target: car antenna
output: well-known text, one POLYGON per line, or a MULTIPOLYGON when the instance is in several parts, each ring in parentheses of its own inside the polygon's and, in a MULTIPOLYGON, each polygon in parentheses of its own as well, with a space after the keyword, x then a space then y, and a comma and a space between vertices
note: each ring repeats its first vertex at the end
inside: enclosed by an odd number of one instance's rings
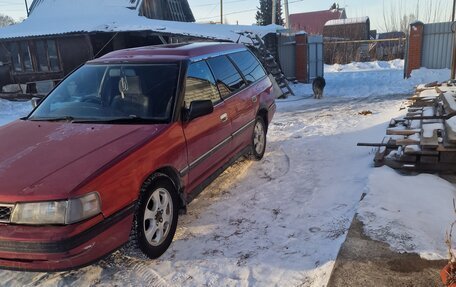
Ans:
POLYGON ((97 53, 97 54, 93 56, 92 60, 98 57, 99 54, 111 43, 118 34, 120 32, 116 32, 107 42, 97 53))

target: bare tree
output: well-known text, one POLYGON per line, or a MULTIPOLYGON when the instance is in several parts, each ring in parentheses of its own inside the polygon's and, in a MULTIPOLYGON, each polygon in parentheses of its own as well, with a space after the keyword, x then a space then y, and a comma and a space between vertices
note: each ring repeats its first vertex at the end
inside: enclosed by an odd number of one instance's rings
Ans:
POLYGON ((385 32, 396 31, 400 31, 407 32, 410 23, 419 20, 428 23, 433 23, 443 21, 450 21, 451 17, 451 4, 449 1, 437 0, 426 0, 424 3, 417 0, 416 7, 410 7, 410 1, 399 0, 395 1, 391 1, 389 6, 385 5, 385 1, 383 1, 383 27, 381 27, 385 32))
POLYGON ((11 25, 15 23, 14 19, 12 17, 2 14, 0 14, 0 27, 3 27, 11 25))

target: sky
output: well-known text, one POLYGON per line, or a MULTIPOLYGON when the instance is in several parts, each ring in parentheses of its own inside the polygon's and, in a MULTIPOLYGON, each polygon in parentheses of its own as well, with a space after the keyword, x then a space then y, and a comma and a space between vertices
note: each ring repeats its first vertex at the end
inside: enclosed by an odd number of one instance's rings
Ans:
MULTIPOLYGON (((417 2, 419 5, 419 13, 423 22, 430 22, 422 19, 430 16, 428 11, 436 11, 431 20, 440 21, 448 21, 451 16, 451 6, 453 1, 449 0, 343 0, 339 1, 331 0, 289 0, 289 7, 290 13, 295 13, 306 12, 329 9, 333 2, 337 2, 340 6, 346 9, 347 17, 354 17, 369 16, 371 21, 371 29, 377 29, 382 32, 385 21, 383 17, 383 12, 397 14, 416 14, 417 2)), ((224 19, 230 24, 251 24, 255 23, 255 14, 260 0, 223 0, 224 5, 224 19)), ((220 0, 188 0, 197 21, 198 22, 220 21, 220 0)), ((25 6, 25 0, 0 0, 0 13, 11 16, 17 20, 26 17, 25 6)), ((28 0, 29 6, 33 0, 28 0)))

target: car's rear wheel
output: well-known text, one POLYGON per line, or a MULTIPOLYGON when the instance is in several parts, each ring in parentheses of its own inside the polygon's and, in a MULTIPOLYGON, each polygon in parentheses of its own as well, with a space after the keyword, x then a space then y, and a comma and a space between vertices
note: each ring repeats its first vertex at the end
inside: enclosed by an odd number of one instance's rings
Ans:
POLYGON ((152 259, 160 257, 167 249, 170 245, 174 236, 176 230, 178 217, 178 196, 173 184, 166 179, 157 179, 144 191, 141 197, 135 218, 136 240, 139 247, 144 254, 152 259))
POLYGON ((250 159, 255 160, 261 160, 265 152, 266 146, 266 126, 264 121, 262 117, 258 116, 257 115, 255 122, 252 136, 251 143, 252 149, 250 155, 250 159))

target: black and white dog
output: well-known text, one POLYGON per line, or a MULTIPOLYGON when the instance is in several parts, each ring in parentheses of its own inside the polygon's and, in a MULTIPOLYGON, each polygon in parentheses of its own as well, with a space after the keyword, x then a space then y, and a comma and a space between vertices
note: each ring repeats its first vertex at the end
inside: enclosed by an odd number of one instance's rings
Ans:
POLYGON ((326 83, 324 78, 322 77, 318 77, 313 80, 312 87, 314 94, 314 98, 316 99, 320 99, 323 97, 323 93, 326 83))

